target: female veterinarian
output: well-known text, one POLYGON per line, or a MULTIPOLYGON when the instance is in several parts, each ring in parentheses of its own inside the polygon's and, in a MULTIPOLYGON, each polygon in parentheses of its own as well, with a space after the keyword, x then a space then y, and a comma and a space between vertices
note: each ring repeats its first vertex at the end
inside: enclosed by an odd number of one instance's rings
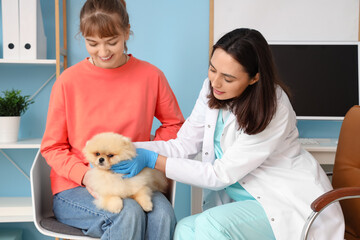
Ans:
POLYGON ((80 15, 80 30, 85 39, 86 47, 90 57, 65 70, 53 86, 50 101, 46 129, 41 146, 41 152, 51 167, 51 184, 54 197, 54 212, 57 219, 66 224, 82 229, 86 235, 108 240, 122 239, 143 240, 141 239, 166 240, 172 239, 176 221, 172 206, 163 194, 156 192, 152 198, 154 206, 153 211, 145 213, 138 203, 131 199, 125 199, 122 211, 117 215, 97 208, 93 203, 94 199, 85 186, 87 182, 87 173, 89 169, 89 163, 82 154, 86 141, 97 133, 111 131, 130 137, 134 141, 145 141, 150 139, 153 118, 155 117, 163 124, 156 131, 155 140, 167 140, 175 137, 184 120, 175 97, 163 73, 156 67, 131 55, 126 53, 126 42, 129 38, 130 28, 129 19, 124 0, 87 0, 82 8, 80 15))
MULTIPOLYGON (((193 111, 180 130, 176 139, 168 141, 137 143, 138 157, 115 166, 113 171, 128 174, 128 178, 136 174, 145 166, 155 168, 164 172, 168 178, 184 183, 204 188, 203 203, 204 212, 182 219, 178 224, 175 231, 175 239, 189 240, 194 239, 200 240, 247 239, 255 240, 262 239, 295 240, 300 239, 302 228, 311 211, 310 203, 319 196, 332 188, 328 178, 314 158, 301 147, 297 139, 296 117, 288 98, 285 88, 277 78, 271 53, 267 42, 258 31, 250 29, 236 29, 222 37, 214 46, 209 66, 208 77, 205 81, 193 111), (202 150, 202 162, 189 159, 194 156, 202 150)), ((343 239, 344 233, 344 225, 340 205, 334 205, 321 215, 311 229, 310 238, 318 240, 343 239)))

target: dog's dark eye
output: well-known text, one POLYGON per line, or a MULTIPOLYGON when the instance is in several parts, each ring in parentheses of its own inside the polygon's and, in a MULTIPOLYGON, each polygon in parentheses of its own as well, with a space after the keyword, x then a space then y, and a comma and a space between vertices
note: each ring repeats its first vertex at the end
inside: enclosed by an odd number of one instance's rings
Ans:
POLYGON ((115 155, 112 154, 108 154, 107 157, 111 158, 115 155))
POLYGON ((101 154, 98 152, 96 152, 95 155, 98 156, 101 154))

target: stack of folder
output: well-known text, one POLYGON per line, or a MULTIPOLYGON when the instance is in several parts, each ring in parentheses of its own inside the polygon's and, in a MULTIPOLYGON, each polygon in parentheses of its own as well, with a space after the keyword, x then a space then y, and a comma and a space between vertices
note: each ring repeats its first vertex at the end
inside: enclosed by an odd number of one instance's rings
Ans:
POLYGON ((2 7, 3 41, 3 58, 6 59, 32 60, 39 59, 46 59, 46 49, 47 43, 43 25, 40 0, 2 0, 2 7))

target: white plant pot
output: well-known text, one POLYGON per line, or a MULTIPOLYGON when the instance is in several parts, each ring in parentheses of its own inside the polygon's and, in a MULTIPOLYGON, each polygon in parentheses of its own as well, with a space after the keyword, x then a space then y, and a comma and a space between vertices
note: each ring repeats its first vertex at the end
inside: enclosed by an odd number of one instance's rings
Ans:
POLYGON ((18 140, 18 136, 20 124, 20 116, 14 116, 8 117, 0 116, 0 143, 10 143, 15 142, 18 140))

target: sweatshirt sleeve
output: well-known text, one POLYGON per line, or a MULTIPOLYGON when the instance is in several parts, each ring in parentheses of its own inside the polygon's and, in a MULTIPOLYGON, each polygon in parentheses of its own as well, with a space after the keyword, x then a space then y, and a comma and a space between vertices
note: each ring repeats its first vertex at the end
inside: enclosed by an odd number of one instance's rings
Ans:
POLYGON ((189 158, 193 159, 201 150, 203 141, 204 134, 205 114, 207 107, 207 97, 209 89, 208 86, 210 82, 206 79, 200 92, 197 100, 190 116, 186 120, 180 129, 177 135, 176 139, 171 139, 167 141, 158 141, 136 142, 135 145, 138 148, 143 148, 154 151, 164 156, 170 156, 176 158, 189 158))
POLYGON ((158 87, 159 89, 158 93, 157 104, 155 112, 155 117, 161 122, 161 126, 156 130, 154 140, 167 140, 176 138, 178 132, 184 122, 185 121, 175 96, 164 74, 160 71, 158 87))
POLYGON ((80 154, 75 154, 70 151, 71 147, 68 141, 68 137, 67 124, 69 124, 66 120, 66 109, 64 88, 59 78, 54 84, 50 98, 49 107, 47 118, 46 129, 42 141, 40 150, 42 155, 55 173, 80 185, 82 185, 82 180, 84 175, 89 168, 87 163, 80 159, 80 154))

